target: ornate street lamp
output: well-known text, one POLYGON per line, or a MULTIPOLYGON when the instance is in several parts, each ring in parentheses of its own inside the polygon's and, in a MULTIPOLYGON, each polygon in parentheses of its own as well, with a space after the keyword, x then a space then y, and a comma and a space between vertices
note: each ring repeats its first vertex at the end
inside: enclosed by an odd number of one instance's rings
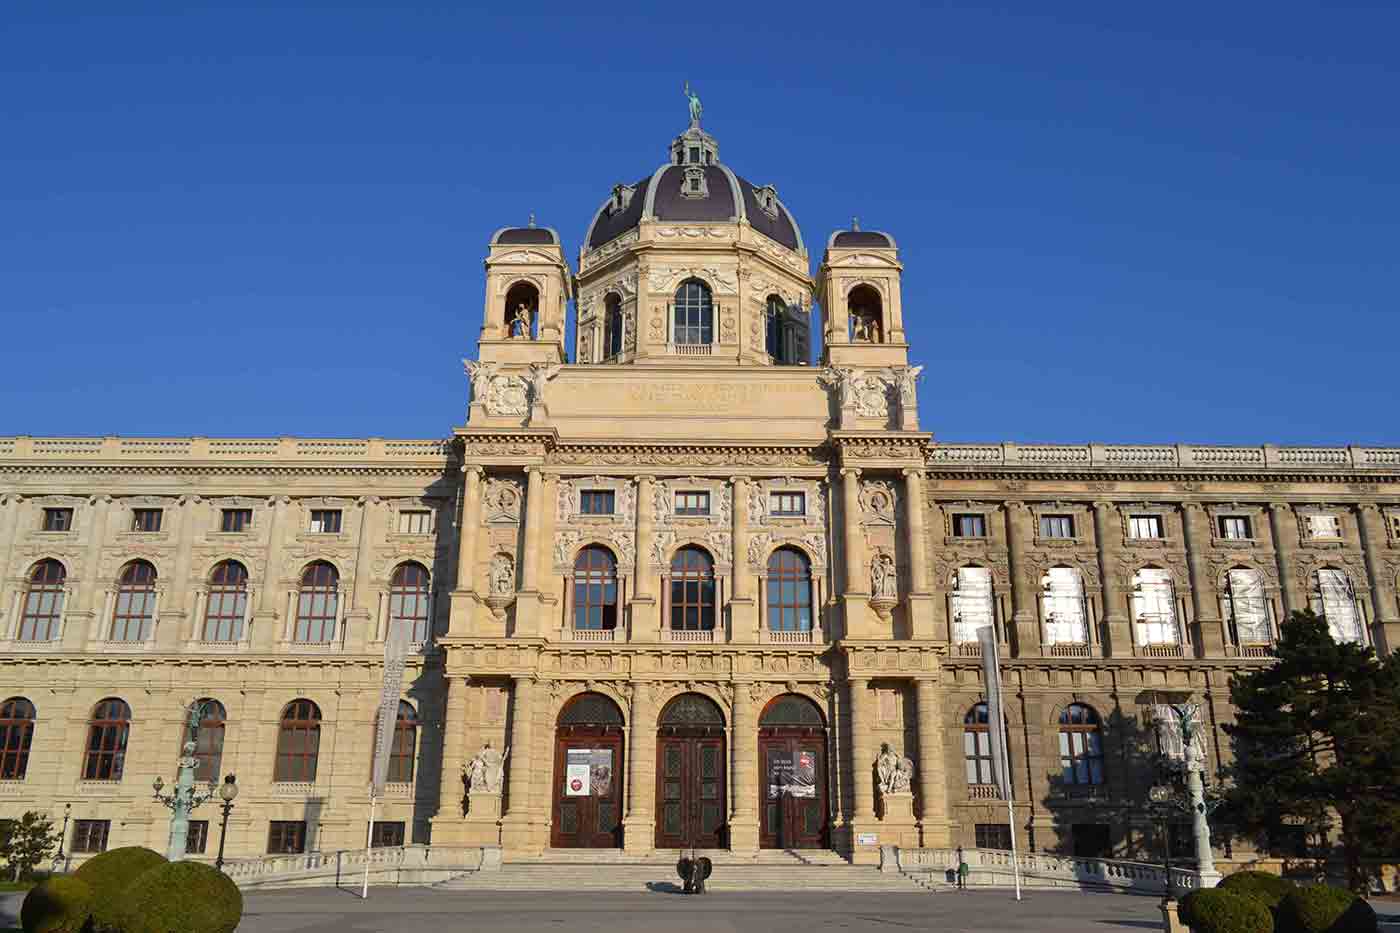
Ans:
POLYGON ((234 773, 225 776, 223 784, 219 786, 218 795, 221 799, 222 817, 218 852, 215 863, 215 868, 221 870, 224 863, 224 850, 227 825, 230 813, 233 807, 233 803, 239 791, 234 773))
POLYGON ((1198 745, 1200 729, 1199 706, 1192 702, 1168 706, 1175 720, 1183 750, 1182 760, 1178 766, 1185 774, 1186 798, 1183 802, 1172 793, 1169 798, 1191 817, 1196 857, 1197 886, 1201 888, 1215 887, 1222 877, 1214 865, 1208 817, 1220 804, 1219 800, 1206 801, 1203 773, 1206 765, 1203 748, 1198 745))
POLYGON ((1153 816, 1157 817, 1162 831, 1165 873, 1163 907, 1173 899, 1173 884, 1171 860, 1171 847, 1168 816, 1174 807, 1175 793, 1173 788, 1167 785, 1158 784, 1151 787, 1149 793, 1150 808, 1153 816))
POLYGON ((166 858, 171 862, 183 860, 186 854, 190 813, 217 792, 217 786, 212 780, 205 791, 196 790, 194 775, 199 763, 195 755, 198 724, 203 717, 204 705, 196 701, 187 706, 187 722, 190 732, 190 740, 184 743, 178 763, 179 768, 176 783, 170 794, 163 794, 164 782, 158 775, 153 782, 154 798, 172 811, 166 858))
POLYGON ((53 860, 53 869, 56 873, 59 869, 59 866, 64 864, 64 848, 67 836, 67 831, 71 814, 71 803, 66 803, 64 809, 64 819, 57 851, 53 860))

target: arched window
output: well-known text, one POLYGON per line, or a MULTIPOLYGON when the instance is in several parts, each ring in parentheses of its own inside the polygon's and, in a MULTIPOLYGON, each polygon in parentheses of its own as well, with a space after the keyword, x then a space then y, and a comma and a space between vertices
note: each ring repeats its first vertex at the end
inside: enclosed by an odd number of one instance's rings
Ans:
POLYGON ((988 704, 980 701, 972 707, 964 718, 964 750, 966 781, 970 785, 991 785, 995 783, 992 749, 990 742, 988 704))
POLYGON ((992 573, 988 567, 965 566, 957 569, 950 599, 954 644, 972 644, 978 641, 977 629, 994 625, 992 573))
POLYGON ((122 777, 131 717, 130 707, 123 701, 115 698, 105 698, 95 705, 91 718, 82 774, 84 780, 118 781, 122 777))
POLYGON ((321 712, 314 702, 306 699, 298 699, 287 705, 282 714, 277 744, 274 781, 280 783, 314 783, 316 778, 321 730, 321 712))
POLYGON ((66 570, 57 560, 47 559, 35 564, 30 573, 17 638, 21 641, 51 641, 60 638, 65 592, 66 570))
POLYGON ((1068 785, 1098 785, 1103 783, 1103 756, 1099 716, 1093 708, 1083 704, 1075 703, 1064 708, 1059 718, 1059 747, 1062 771, 1062 783, 1068 785))
POLYGON ((1136 624, 1138 645, 1179 645, 1181 641, 1177 620, 1173 582, 1169 571, 1156 568, 1143 568, 1133 576, 1132 606, 1136 624))
POLYGON ((1333 639, 1339 643, 1349 642, 1359 644, 1364 643, 1364 633, 1358 599, 1348 575, 1343 570, 1332 568, 1320 568, 1314 575, 1313 590, 1310 596, 1310 605, 1313 611, 1325 619, 1333 639))
POLYGON ((1085 597, 1081 574, 1078 570, 1070 567, 1051 567, 1042 579, 1041 609, 1045 625, 1046 645, 1070 644, 1075 645, 1087 645, 1087 625, 1085 597))
POLYGON ((812 586, 810 561, 801 551, 790 547, 779 547, 768 558, 765 598, 769 631, 810 631, 812 627, 812 586))
POLYGON ((505 332, 508 337, 531 339, 537 334, 539 304, 539 291, 534 285, 527 282, 517 282, 508 290, 503 311, 505 332))
POLYGON ((715 626, 716 594, 713 561, 709 554, 701 548, 689 546, 680 549, 674 556, 671 567, 671 629, 676 630, 713 630, 715 626))
POLYGON ((397 566, 392 574, 390 584, 389 614, 391 623, 395 620, 403 620, 411 623, 412 641, 416 643, 426 643, 431 636, 430 599, 430 576, 427 569, 415 562, 407 562, 397 566))
POLYGON ((850 331, 847 338, 855 342, 880 343, 884 341, 883 325, 882 301, 878 291, 869 285, 860 285, 851 290, 847 299, 850 331))
POLYGON ((673 341, 677 345, 708 345, 712 343, 713 331, 713 312, 711 291, 705 283, 692 279, 682 283, 675 295, 673 341))
POLYGON ((612 359, 621 354, 623 347, 624 320, 621 307, 621 298, 615 294, 610 294, 605 297, 603 359, 612 359))
POLYGON ((574 628, 578 630, 612 630, 616 628, 618 596, 617 587, 617 565, 612 553, 606 548, 591 544, 580 551, 574 564, 574 628))
POLYGON ((1234 634, 1236 644, 1247 646, 1268 646, 1273 640, 1263 576, 1258 570, 1237 566, 1227 572, 1225 582, 1225 600, 1234 634))
POLYGON ((21 780, 25 778, 37 711, 31 702, 22 697, 11 697, 0 704, 0 780, 21 780))
POLYGON ((242 640, 248 603, 247 570, 241 563, 231 560, 226 560, 216 565, 210 574, 202 640, 208 642, 236 642, 242 640))
MULTIPOLYGON (((195 774, 196 781, 204 783, 217 781, 219 777, 225 733, 226 710, 222 704, 212 699, 204 698, 197 701, 200 706, 200 718, 194 738, 195 746, 194 756, 198 762, 195 774)), ((187 742, 191 740, 188 724, 184 731, 182 742, 187 742)))
POLYGON ((411 704, 401 700, 399 704, 391 747, 386 782, 405 784, 413 781, 418 721, 416 712, 411 704))
POLYGON ((112 641, 145 642, 150 639, 154 625, 156 600, 156 571, 153 565, 143 560, 137 560, 129 563, 123 568, 119 577, 114 606, 110 637, 112 641))
POLYGON ((783 364, 788 363, 785 319, 784 315, 785 305, 778 295, 770 295, 766 301, 765 318, 765 345, 767 353, 775 363, 783 364))
POLYGON ((332 643, 335 637, 338 614, 339 579, 337 570, 329 563, 318 561, 307 566, 302 576, 299 592, 294 635, 294 641, 301 643, 332 643))

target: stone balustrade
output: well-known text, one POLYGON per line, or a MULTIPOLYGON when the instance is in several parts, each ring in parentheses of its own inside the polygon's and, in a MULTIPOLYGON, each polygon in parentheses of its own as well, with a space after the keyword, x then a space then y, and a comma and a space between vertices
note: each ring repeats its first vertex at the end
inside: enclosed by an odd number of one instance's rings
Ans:
MULTIPOLYGON (((1160 865, 1136 861, 1062 856, 1040 853, 1018 853, 1015 864, 1019 865, 1023 887, 1096 887, 1159 895, 1165 890, 1166 870, 1160 865)), ((966 848, 960 850, 949 848, 915 849, 891 847, 895 869, 913 876, 932 874, 940 876, 949 869, 958 867, 959 853, 969 866, 969 886, 1010 886, 1014 884, 1013 861, 1010 851, 990 849, 966 848)), ((1174 867, 1171 871, 1174 891, 1182 892, 1195 889, 1199 883, 1194 871, 1174 867)))
POLYGON ((1331 470, 1344 469, 1367 470, 1388 470, 1400 465, 1400 448, 1341 447, 1219 446, 1181 444, 1167 445, 1115 445, 1095 444, 1073 445, 1023 444, 1010 443, 982 444, 935 443, 928 446, 926 460, 931 467, 983 466, 1032 467, 1060 466, 1079 468, 1189 469, 1200 470, 1236 469, 1331 470))
POLYGON ((409 845, 369 849, 354 849, 298 854, 270 855, 226 861, 223 870, 240 888, 359 885, 363 879, 368 865, 371 884, 430 884, 467 872, 499 869, 501 862, 499 847, 462 847, 409 845))

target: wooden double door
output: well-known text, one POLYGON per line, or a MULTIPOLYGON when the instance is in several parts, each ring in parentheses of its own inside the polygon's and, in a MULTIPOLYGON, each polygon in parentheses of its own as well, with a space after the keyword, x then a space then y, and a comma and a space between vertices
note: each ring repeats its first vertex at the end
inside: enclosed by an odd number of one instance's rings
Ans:
POLYGON ((622 844, 621 818, 622 814, 624 765, 622 732, 619 726, 586 726, 582 727, 561 727, 557 735, 554 769, 551 845, 558 848, 620 848, 622 844))
POLYGON ((826 762, 826 739, 824 730, 778 728, 761 730, 759 738, 760 784, 760 847, 786 849, 823 848, 829 845, 826 762))
POLYGON ((725 741, 722 729, 679 730, 663 728, 657 738, 656 848, 723 848, 726 844, 727 814, 725 741))

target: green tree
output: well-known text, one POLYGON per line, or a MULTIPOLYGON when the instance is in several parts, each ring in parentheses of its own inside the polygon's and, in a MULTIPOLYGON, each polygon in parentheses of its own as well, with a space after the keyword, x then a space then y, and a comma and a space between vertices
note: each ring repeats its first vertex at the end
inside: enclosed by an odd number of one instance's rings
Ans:
POLYGON ((32 875, 36 867, 53 853, 61 842, 60 833, 54 830, 53 822, 36 811, 26 811, 19 820, 5 821, 5 825, 0 830, 0 857, 12 872, 16 881, 32 875))
POLYGON ((1364 891, 1363 858, 1395 852, 1400 821, 1400 662, 1393 656, 1379 661, 1371 649, 1333 640, 1324 621, 1311 611, 1295 612, 1281 630, 1277 659, 1271 666, 1232 678, 1231 699, 1237 710, 1237 722, 1224 728, 1233 740, 1234 762, 1228 769, 1227 819, 1237 829, 1263 840, 1280 838, 1286 825, 1302 825, 1312 832, 1325 832, 1335 815, 1350 887, 1364 891))

